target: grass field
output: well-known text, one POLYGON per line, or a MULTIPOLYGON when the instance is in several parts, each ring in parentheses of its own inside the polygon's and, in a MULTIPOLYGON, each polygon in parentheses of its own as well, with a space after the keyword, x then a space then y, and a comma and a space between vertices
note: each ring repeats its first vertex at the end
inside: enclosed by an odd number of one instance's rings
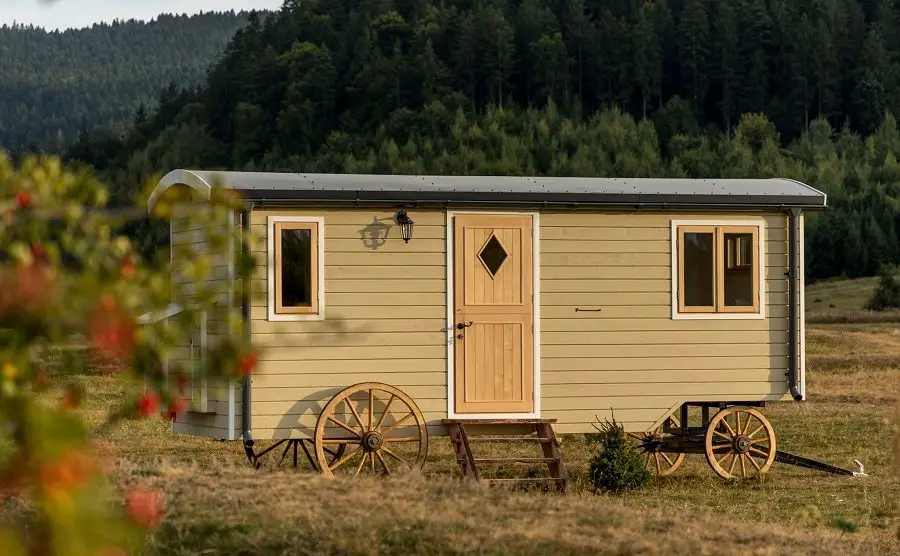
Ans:
POLYGON ((859 322, 900 322, 900 311, 892 310, 881 312, 864 311, 865 305, 875 291, 878 281, 877 277, 866 277, 854 279, 832 279, 819 282, 808 286, 805 291, 807 322, 814 323, 859 322))
MULTIPOLYGON (((809 401, 771 405, 764 411, 775 427, 779 448, 850 468, 854 459, 864 462, 869 477, 844 477, 777 464, 763 479, 729 483, 717 478, 701 456, 691 456, 672 477, 658 479, 645 489, 621 495, 593 494, 585 479, 591 450, 579 437, 563 438, 563 450, 573 483, 568 495, 490 489, 457 481, 454 458, 446 439, 435 437, 422 475, 348 481, 325 481, 308 470, 254 471, 246 464, 240 444, 172 435, 168 423, 159 421, 130 422, 100 435, 95 446, 109 464, 116 483, 124 487, 140 484, 163 490, 169 514, 147 544, 146 554, 492 554, 883 554, 900 552, 900 466, 894 461, 894 433, 900 365, 900 323, 818 323, 807 328, 809 401)), ((82 378, 92 395, 84 412, 93 423, 99 423, 121 388, 113 376, 87 376, 82 378)), ((835 319, 860 307, 856 284, 831 292, 835 319)), ((18 508, 0 508, 0 520, 18 508)), ((826 297, 825 286, 809 293, 826 297)))
MULTIPOLYGON (((436 438, 422 476, 377 480, 325 481, 307 470, 251 471, 246 464, 239 444, 172 435, 167 424, 160 421, 129 423, 101 437, 96 447, 106 456, 120 485, 147 484, 164 490, 170 514, 146 549, 148 554, 465 554, 572 554, 585 552, 627 554, 749 553, 872 554, 900 551, 900 477, 892 458, 892 428, 900 363, 900 328, 883 324, 839 324, 810 327, 808 334, 810 400, 804 403, 774 404, 765 410, 776 428, 780 448, 847 467, 857 458, 865 464, 869 477, 843 477, 776 464, 764 479, 727 484, 712 473, 702 456, 690 456, 675 476, 657 480, 645 489, 623 495, 596 495, 585 482, 590 449, 578 437, 564 437, 563 448, 574 485, 567 496, 536 492, 513 492, 464 484, 454 479, 455 465, 447 440, 436 438)), ((118 396, 117 382, 107 375, 83 378, 94 395, 86 412, 98 422, 110 401, 118 396)))

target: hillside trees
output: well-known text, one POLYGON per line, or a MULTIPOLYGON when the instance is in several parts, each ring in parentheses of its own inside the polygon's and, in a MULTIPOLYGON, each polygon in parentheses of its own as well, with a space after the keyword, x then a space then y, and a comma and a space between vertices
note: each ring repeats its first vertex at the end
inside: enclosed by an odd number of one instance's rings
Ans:
POLYGON ((183 88, 201 82, 206 70, 236 31, 247 22, 247 13, 221 12, 188 16, 162 15, 152 22, 120 21, 109 24, 98 24, 86 29, 50 32, 31 26, 0 26, 0 147, 8 151, 40 150, 60 153, 76 139, 79 132, 100 128, 117 133, 124 132, 140 107, 154 107, 159 91, 172 82, 183 88))
POLYGON ((138 117, 129 131, 117 138, 97 132, 80 136, 68 158, 95 165, 114 186, 114 200, 132 195, 127 184, 176 167, 308 172, 576 175, 580 176, 779 177, 797 178, 827 192, 833 211, 808 215, 809 278, 874 273, 880 264, 900 261, 898 208, 900 143, 893 114, 900 108, 897 86, 898 36, 888 25, 900 10, 893 2, 877 3, 877 9, 853 0, 711 2, 707 0, 666 1, 514 0, 349 3, 323 0, 288 4, 273 18, 250 17, 248 25, 236 33, 200 88, 166 89, 157 108, 138 117))

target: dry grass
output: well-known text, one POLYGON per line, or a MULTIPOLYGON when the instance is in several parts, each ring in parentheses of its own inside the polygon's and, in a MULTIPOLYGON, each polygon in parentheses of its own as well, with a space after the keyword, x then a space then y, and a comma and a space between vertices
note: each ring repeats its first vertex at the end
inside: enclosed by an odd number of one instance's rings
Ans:
MULTIPOLYGON (((447 439, 434 439, 424 475, 382 480, 326 481, 306 470, 252 472, 245 463, 240 444, 172 435, 166 422, 129 422, 98 439, 97 448, 112 465, 115 478, 122 486, 141 482, 164 490, 170 515, 147 545, 147 554, 575 554, 590 553, 633 554, 781 554, 880 554, 900 551, 900 478, 892 458, 891 420, 895 410, 900 364, 900 331, 891 325, 821 325, 808 331, 810 401, 798 404, 774 404, 765 410, 776 428, 780 448, 850 468, 854 458, 864 462, 869 478, 843 477, 776 464, 763 480, 727 483, 716 477, 701 456, 691 456, 677 473, 636 492, 618 496, 592 494, 585 481, 590 450, 580 437, 567 437, 562 444, 574 487, 569 495, 485 489, 454 480, 455 464, 447 439), (838 522, 860 527, 857 533, 841 532, 838 522)), ((85 413, 97 423, 120 388, 113 377, 95 375, 82 378, 95 395, 85 413)))

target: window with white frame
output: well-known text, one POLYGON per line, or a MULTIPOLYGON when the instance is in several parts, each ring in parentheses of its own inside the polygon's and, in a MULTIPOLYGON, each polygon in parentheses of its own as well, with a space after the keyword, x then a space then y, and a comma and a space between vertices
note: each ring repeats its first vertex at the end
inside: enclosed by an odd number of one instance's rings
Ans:
POLYGON ((672 222, 673 259, 673 318, 745 318, 762 317, 764 312, 764 258, 762 222, 672 222))
POLYGON ((270 216, 268 222, 268 306, 269 320, 320 320, 324 313, 324 222, 322 218, 312 217, 270 216))

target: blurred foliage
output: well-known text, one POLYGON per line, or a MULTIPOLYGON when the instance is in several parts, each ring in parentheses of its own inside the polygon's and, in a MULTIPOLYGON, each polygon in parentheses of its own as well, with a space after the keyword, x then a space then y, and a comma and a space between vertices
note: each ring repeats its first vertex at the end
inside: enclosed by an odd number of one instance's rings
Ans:
MULTIPOLYGON (((146 212, 146 208, 110 211, 108 190, 88 172, 70 172, 55 158, 27 158, 17 167, 0 153, 0 418, 0 503, 12 497, 30 509, 20 523, 0 525, 0 554, 82 555, 115 554, 140 546, 142 530, 155 526, 164 511, 159 493, 135 489, 120 503, 110 499, 104 485, 104 472, 89 450, 90 433, 75 408, 92 392, 81 390, 71 378, 97 365, 119 374, 130 386, 131 394, 109 409, 107 427, 126 419, 172 416, 188 408, 184 392, 191 382, 210 376, 234 379, 251 372, 255 356, 242 335, 239 292, 234 294, 227 280, 211 280, 211 257, 240 251, 239 228, 227 225, 229 213, 240 206, 239 200, 216 187, 209 202, 177 195, 156 204, 154 218, 179 218, 190 229, 203 229, 208 249, 176 259, 141 260, 127 237, 114 233, 124 220, 146 212), (167 364, 167 357, 184 342, 202 315, 216 312, 232 329, 208 346, 207 365, 189 369, 167 364), (169 319, 151 318, 174 303, 183 310, 169 319), (179 287, 173 278, 190 282, 191 288, 179 287)), ((253 265, 237 265, 235 279, 248 277, 253 265)))

